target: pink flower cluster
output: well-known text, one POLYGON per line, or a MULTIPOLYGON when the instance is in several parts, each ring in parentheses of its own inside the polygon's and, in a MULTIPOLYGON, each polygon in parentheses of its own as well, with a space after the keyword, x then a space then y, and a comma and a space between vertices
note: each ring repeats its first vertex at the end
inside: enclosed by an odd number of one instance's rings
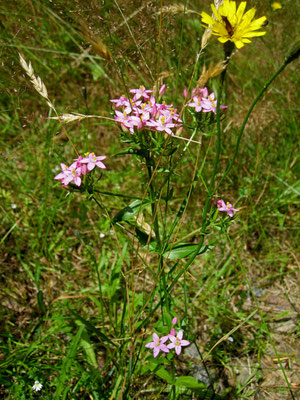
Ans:
MULTIPOLYGON (((165 132, 170 135, 174 135, 171 129, 181 126, 182 121, 179 117, 177 111, 172 104, 168 105, 164 102, 158 103, 152 94, 154 90, 146 90, 144 86, 141 86, 137 89, 130 89, 130 93, 134 94, 133 98, 129 99, 123 95, 118 99, 109 100, 115 104, 115 108, 119 108, 121 111, 115 109, 115 120, 128 130, 133 134, 135 129, 141 130, 142 129, 148 129, 156 131, 165 132)), ((158 94, 161 96, 165 93, 165 85, 163 85, 158 94)))
MULTIPOLYGON (((169 352, 171 349, 175 349, 176 354, 180 356, 182 348, 183 347, 190 345, 190 342, 186 340, 183 340, 183 331, 181 330, 176 334, 175 328, 173 326, 169 334, 161 338, 155 333, 153 333, 152 338, 153 338, 153 342, 148 343, 144 346, 147 348, 153 349, 153 355, 155 359, 158 355, 161 350, 164 354, 169 352), (168 340, 172 343, 166 344, 165 344, 168 340)), ((177 322, 177 316, 171 321, 174 326, 177 322)))
MULTIPOLYGON (((202 111, 203 112, 211 112, 211 111, 215 114, 216 114, 217 102, 214 92, 212 92, 209 96, 208 91, 208 90, 206 87, 199 89, 192 89, 192 94, 191 92, 192 99, 193 101, 186 104, 190 107, 195 108, 195 111, 198 112, 202 111)), ((226 106, 220 105, 220 109, 225 109, 228 107, 226 106)), ((186 98, 187 94, 186 88, 184 91, 184 95, 186 98)))
POLYGON ((229 202, 226 202, 225 204, 224 200, 218 200, 217 203, 218 210, 222 212, 226 212, 229 216, 229 217, 233 217, 234 212, 238 212, 239 210, 234 208, 229 202))
POLYGON ((69 167, 65 164, 61 163, 62 172, 57 175, 53 178, 58 180, 65 186, 72 182, 77 186, 80 186, 82 181, 81 178, 82 175, 86 175, 88 172, 93 170, 96 166, 105 170, 106 166, 101 162, 107 157, 105 156, 96 156, 95 153, 86 153, 84 157, 80 156, 76 159, 74 161, 69 167))

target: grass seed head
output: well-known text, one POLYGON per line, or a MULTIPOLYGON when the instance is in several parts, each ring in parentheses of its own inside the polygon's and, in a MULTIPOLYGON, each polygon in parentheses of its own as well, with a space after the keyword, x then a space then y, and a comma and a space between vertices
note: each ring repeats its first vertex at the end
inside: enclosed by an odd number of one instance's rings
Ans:
POLYGON ((30 79, 32 84, 35 89, 42 97, 46 99, 48 106, 54 110, 56 109, 54 107, 48 96, 47 88, 43 82, 40 77, 35 75, 34 71, 30 61, 28 65, 27 63, 20 53, 19 54, 20 63, 23 68, 30 79))
POLYGON ((205 65, 203 65, 203 67, 201 75, 197 82, 196 88, 203 88, 206 84, 208 80, 217 76, 222 73, 222 72, 226 67, 227 64, 225 60, 223 60, 218 62, 218 63, 214 65, 211 63, 207 69, 205 65))
POLYGON ((64 113, 66 114, 62 114, 57 117, 51 117, 48 119, 53 119, 57 120, 61 123, 65 123, 67 124, 71 122, 77 121, 81 121, 82 119, 86 118, 86 116, 81 114, 75 114, 77 115, 72 114, 64 113))
POLYGON ((196 11, 191 9, 184 8, 186 7, 182 4, 178 4, 178 5, 165 6, 160 9, 158 13, 158 14, 162 13, 177 14, 183 12, 186 14, 196 14, 200 15, 201 14, 196 11))

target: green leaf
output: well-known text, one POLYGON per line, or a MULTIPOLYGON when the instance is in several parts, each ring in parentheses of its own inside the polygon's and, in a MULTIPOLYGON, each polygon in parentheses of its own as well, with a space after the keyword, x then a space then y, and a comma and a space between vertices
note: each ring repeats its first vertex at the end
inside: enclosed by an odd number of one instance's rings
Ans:
POLYGON ((90 64, 89 67, 92 73, 93 81, 98 81, 98 80, 106 75, 104 69, 98 64, 90 64))
POLYGON ((157 242, 153 239, 151 238, 149 241, 149 235, 142 231, 138 228, 136 226, 135 231, 135 233, 137 238, 143 247, 148 245, 147 244, 148 242, 149 246, 149 251, 152 252, 157 253, 157 242))
POLYGON ((174 384, 174 380, 167 370, 165 368, 161 367, 156 371, 155 372, 156 375, 160 377, 160 378, 164 380, 169 384, 174 384))
POLYGON ((131 203, 123 209, 116 214, 112 221, 114 223, 122 221, 127 221, 131 219, 137 215, 139 211, 140 211, 146 208, 151 202, 145 199, 143 200, 145 201, 140 200, 136 200, 131 203))
MULTIPOLYGON (((83 348, 85 352, 88 363, 94 367, 96 370, 98 367, 98 365, 95 352, 93 348, 93 345, 87 332, 86 328, 82 333, 80 340, 80 344, 83 348)), ((85 325, 81 322, 83 321, 76 320, 78 321, 75 321, 77 325, 81 326, 85 325)))
POLYGON ((178 386, 182 386, 187 387, 193 389, 204 389, 208 386, 204 383, 202 382, 200 382, 195 378, 191 376, 182 376, 178 378, 177 378, 175 382, 175 385, 178 386))
MULTIPOLYGON (((184 258, 193 256, 199 245, 195 244, 180 243, 176 245, 172 248, 171 246, 172 245, 168 246, 167 250, 163 253, 163 257, 166 257, 171 260, 176 259, 184 258), (171 247, 172 249, 170 252, 171 247)), ((198 252, 197 251, 197 255, 205 253, 211 247, 207 246, 202 246, 198 252)))
POLYGON ((68 371, 74 359, 77 352, 78 344, 84 329, 84 328, 83 324, 78 330, 76 335, 73 339, 71 343, 67 354, 66 357, 63 362, 58 380, 57 388, 55 394, 54 398, 55 400, 59 400, 63 391, 65 388, 65 382, 67 378, 68 371))
POLYGON ((37 295, 37 299, 38 305, 41 311, 44 313, 46 312, 46 306, 44 300, 43 292, 40 290, 39 290, 37 295))

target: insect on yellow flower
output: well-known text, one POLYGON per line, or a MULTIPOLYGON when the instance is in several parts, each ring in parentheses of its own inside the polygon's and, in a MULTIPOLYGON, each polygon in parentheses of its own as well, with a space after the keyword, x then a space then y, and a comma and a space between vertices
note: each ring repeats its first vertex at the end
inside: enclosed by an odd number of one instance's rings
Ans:
POLYGON ((233 42, 238 49, 244 46, 245 43, 250 43, 249 37, 261 36, 265 34, 265 31, 256 32, 265 24, 267 20, 265 16, 257 19, 253 19, 256 11, 253 7, 245 13, 244 13, 247 3, 248 2, 242 1, 237 9, 236 5, 236 1, 226 0, 216 9, 215 4, 210 4, 213 12, 213 17, 204 12, 201 13, 202 22, 207 25, 203 25, 215 35, 219 36, 218 40, 222 43, 229 41, 233 42))

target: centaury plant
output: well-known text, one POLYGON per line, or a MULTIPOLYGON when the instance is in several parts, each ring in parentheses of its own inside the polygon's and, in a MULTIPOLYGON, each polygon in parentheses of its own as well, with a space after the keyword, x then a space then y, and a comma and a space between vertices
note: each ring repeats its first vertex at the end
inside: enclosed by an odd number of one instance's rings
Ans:
MULTIPOLYGON (((64 384, 77 343, 81 342, 90 364, 96 370, 97 364, 87 331, 97 335, 106 352, 106 360, 102 370, 109 367, 111 371, 92 396, 102 399, 106 390, 112 398, 139 398, 140 389, 136 386, 136 377, 155 375, 166 382, 160 392, 174 400, 184 395, 194 398, 222 398, 215 390, 212 380, 207 384, 181 373, 180 359, 189 346, 194 345, 206 368, 205 358, 196 345, 189 310, 187 291, 192 263, 207 252, 212 252, 221 235, 227 238, 229 228, 237 218, 244 218, 237 204, 231 204, 222 189, 222 184, 234 165, 246 124, 256 104, 283 69, 300 54, 297 48, 287 57, 280 68, 265 84, 249 108, 236 138, 235 151, 225 170, 220 170, 220 160, 226 115, 231 106, 226 97, 225 82, 230 60, 234 55, 233 44, 239 49, 250 42, 249 38, 264 35, 265 17, 254 19, 255 9, 246 10, 246 2, 241 2, 237 8, 236 1, 226 0, 212 4, 213 15, 202 12, 201 17, 205 30, 192 75, 188 81, 182 83, 183 93, 171 101, 167 79, 157 78, 150 88, 139 82, 132 88, 124 87, 114 99, 110 99, 111 115, 92 115, 74 112, 58 113, 42 79, 35 74, 31 63, 27 63, 25 55, 20 55, 20 62, 38 93, 44 98, 54 115, 48 119, 57 121, 73 146, 74 154, 69 154, 68 160, 59 160, 62 171, 53 176, 53 188, 58 179, 66 196, 80 196, 81 202, 92 202, 109 224, 115 239, 115 247, 110 249, 111 258, 119 260, 113 265, 106 264, 102 255, 99 263, 119 278, 106 288, 96 265, 99 293, 99 326, 92 325, 69 307, 77 330, 56 384, 55 399, 65 393, 64 384), (84 143, 75 146, 68 128, 70 124, 93 118, 108 121, 107 130, 119 130, 119 149, 114 154, 98 155, 104 152, 99 141, 97 148, 84 150, 84 143), (115 157, 124 157, 126 165, 139 165, 139 170, 133 172, 138 180, 130 193, 114 192, 104 186, 102 178, 109 179, 110 162, 115 157), (203 208, 195 210, 194 217, 197 221, 197 230, 180 234, 184 217, 192 195, 200 181, 203 185, 202 196, 203 208), (213 38, 215 34, 224 46, 224 58, 213 66, 205 68, 204 50, 213 38), (175 185, 178 171, 188 164, 191 156, 194 165, 187 170, 188 188, 185 193, 177 193, 175 185), (200 156, 203 137, 209 137, 214 149, 214 160, 206 154, 200 156), (125 207, 121 206, 113 216, 110 199, 131 199, 125 207), (123 297, 118 299, 119 307, 112 310, 110 303, 117 294, 116 287, 123 287, 123 297), (141 279, 152 280, 141 289, 138 283, 141 279), (212 171, 208 182, 204 178, 206 169, 212 171), (127 258, 128 248, 134 257, 129 263, 127 258), (182 296, 181 302, 185 307, 178 307, 178 296, 182 296), (136 268, 135 260, 139 260, 143 267, 136 268), (190 149, 196 147, 196 159, 190 149), (176 294, 181 286, 180 295, 176 294)), ((32 389, 46 393, 46 385, 36 380, 32 389)), ((84 244, 91 255, 95 253, 90 245, 84 244)))

